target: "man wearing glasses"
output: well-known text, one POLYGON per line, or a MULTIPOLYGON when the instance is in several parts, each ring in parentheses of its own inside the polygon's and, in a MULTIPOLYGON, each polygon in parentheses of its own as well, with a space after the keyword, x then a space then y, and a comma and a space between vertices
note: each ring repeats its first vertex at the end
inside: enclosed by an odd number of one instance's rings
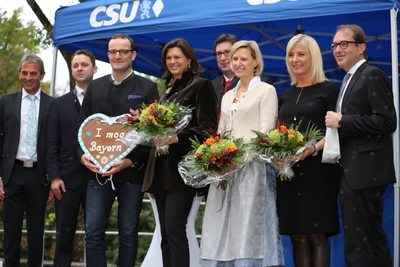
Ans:
MULTIPOLYGON (((230 34, 223 34, 214 41, 214 54, 217 60, 218 66, 222 73, 222 75, 212 80, 217 97, 218 103, 217 109, 219 113, 222 96, 228 91, 235 87, 239 79, 236 77, 231 69, 230 62, 230 56, 229 58, 230 51, 234 43, 238 42, 238 38, 234 35, 230 34)), ((273 81, 269 78, 265 76, 261 75, 261 80, 272 85, 273 85, 273 81)))
POLYGON ((343 170, 340 187, 340 201, 342 212, 345 240, 345 255, 347 267, 391 267, 392 263, 386 234, 382 227, 383 221, 383 198, 387 185, 395 182, 395 177, 393 157, 393 147, 391 134, 396 130, 396 115, 391 87, 388 79, 384 72, 377 68, 368 64, 366 53, 366 37, 363 29, 356 25, 342 25, 337 28, 331 47, 338 65, 347 72, 337 102, 336 112, 329 111, 325 118, 327 127, 338 129, 343 170))
MULTIPOLYGON (((88 176, 86 210, 86 267, 106 267, 105 236, 109 214, 115 198, 118 198, 118 219, 119 245, 118 266, 135 266, 138 244, 138 227, 143 195, 141 191, 147 160, 149 156, 150 147, 137 146, 127 157, 116 163, 107 171, 101 174, 98 167, 92 163, 89 156, 78 147, 78 155, 84 165, 89 169, 88 176)), ((112 69, 112 73, 92 81, 88 86, 79 116, 79 124, 92 114, 101 113, 113 117, 128 113, 130 108, 134 109, 140 107, 142 103, 150 103, 158 97, 157 85, 151 81, 135 74, 132 69, 132 62, 136 56, 133 39, 123 34, 117 34, 112 37, 108 45, 108 56, 112 69)))

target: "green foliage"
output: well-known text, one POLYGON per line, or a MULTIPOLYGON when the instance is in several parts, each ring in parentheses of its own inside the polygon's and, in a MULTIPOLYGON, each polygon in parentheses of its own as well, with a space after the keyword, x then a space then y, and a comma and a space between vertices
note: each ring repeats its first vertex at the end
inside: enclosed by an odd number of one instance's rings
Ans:
POLYGON ((18 91, 21 89, 21 84, 18 77, 18 72, 17 72, 19 63, 24 54, 29 53, 38 53, 40 48, 47 48, 50 43, 46 33, 42 29, 35 27, 33 21, 24 22, 21 17, 22 15, 22 7, 14 11, 11 17, 7 17, 7 12, 0 9, 0 80, 2 81, 2 85, 0 88, 0 95, 18 91))

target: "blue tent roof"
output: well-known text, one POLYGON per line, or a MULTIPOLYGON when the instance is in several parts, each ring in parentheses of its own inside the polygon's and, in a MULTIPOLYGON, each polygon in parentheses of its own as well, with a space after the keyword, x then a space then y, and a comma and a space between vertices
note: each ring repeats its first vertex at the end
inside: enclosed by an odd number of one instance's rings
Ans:
POLYGON ((204 71, 203 76, 210 79, 220 75, 213 53, 213 42, 221 33, 233 33, 240 39, 255 40, 259 44, 265 59, 264 74, 272 78, 278 90, 287 88, 289 80, 284 60, 286 43, 296 32, 304 32, 314 37, 318 42, 324 55, 324 65, 328 78, 339 83, 344 74, 337 66, 329 46, 337 26, 341 24, 357 24, 364 28, 368 37, 368 55, 372 64, 376 64, 391 76, 390 27, 390 8, 397 7, 399 0, 337 0, 333 1, 323 0, 227 0, 223 1, 207 0, 198 1, 174 0, 138 0, 134 1, 112 0, 93 0, 79 4, 58 9, 55 16, 55 23, 53 35, 54 45, 61 49, 72 53, 83 48, 91 50, 99 60, 107 61, 107 43, 110 37, 117 33, 124 33, 132 36, 137 46, 138 56, 133 63, 135 70, 158 77, 163 74, 160 58, 162 46, 174 38, 185 38, 193 45, 204 71))

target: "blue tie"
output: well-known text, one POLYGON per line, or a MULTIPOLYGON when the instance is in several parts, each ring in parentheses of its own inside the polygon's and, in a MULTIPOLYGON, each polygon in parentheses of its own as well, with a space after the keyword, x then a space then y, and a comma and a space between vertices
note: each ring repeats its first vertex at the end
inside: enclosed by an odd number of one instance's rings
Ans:
POLYGON ((31 101, 28 111, 28 122, 27 126, 26 147, 26 151, 28 155, 32 157, 36 152, 37 132, 37 112, 35 100, 36 96, 34 95, 29 95, 27 96, 31 101))

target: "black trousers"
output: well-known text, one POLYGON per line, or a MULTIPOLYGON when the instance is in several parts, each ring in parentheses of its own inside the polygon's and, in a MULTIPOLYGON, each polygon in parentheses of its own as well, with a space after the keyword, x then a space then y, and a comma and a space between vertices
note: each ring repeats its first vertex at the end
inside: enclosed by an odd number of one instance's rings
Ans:
POLYGON ((5 186, 5 197, 3 205, 4 241, 4 247, 5 263, 7 267, 15 267, 20 265, 20 247, 24 215, 26 215, 26 221, 28 245, 28 253, 27 266, 32 267, 41 267, 43 262, 44 236, 45 214, 47 201, 49 190, 47 186, 43 186, 39 181, 38 172, 36 167, 32 168, 25 168, 20 165, 14 165, 10 179, 5 186))
POLYGON ((382 227, 383 223, 383 200, 385 191, 387 186, 385 185, 356 190, 351 188, 344 177, 342 177, 340 189, 340 200, 345 238, 345 255, 347 267, 392 267, 392 263, 389 246, 386 234, 382 227))
POLYGON ((193 191, 166 191, 155 187, 154 191, 159 217, 162 241, 161 240, 161 245, 163 260, 163 267, 190 267, 190 259, 189 246, 186 231, 186 225, 188 216, 190 212, 195 192, 193 191))
POLYGON ((80 207, 81 205, 84 211, 85 209, 87 185, 87 180, 85 179, 79 187, 72 189, 67 189, 65 193, 62 193, 62 200, 55 200, 56 220, 56 247, 53 266, 58 267, 70 267, 72 260, 75 234, 77 226, 80 207))

